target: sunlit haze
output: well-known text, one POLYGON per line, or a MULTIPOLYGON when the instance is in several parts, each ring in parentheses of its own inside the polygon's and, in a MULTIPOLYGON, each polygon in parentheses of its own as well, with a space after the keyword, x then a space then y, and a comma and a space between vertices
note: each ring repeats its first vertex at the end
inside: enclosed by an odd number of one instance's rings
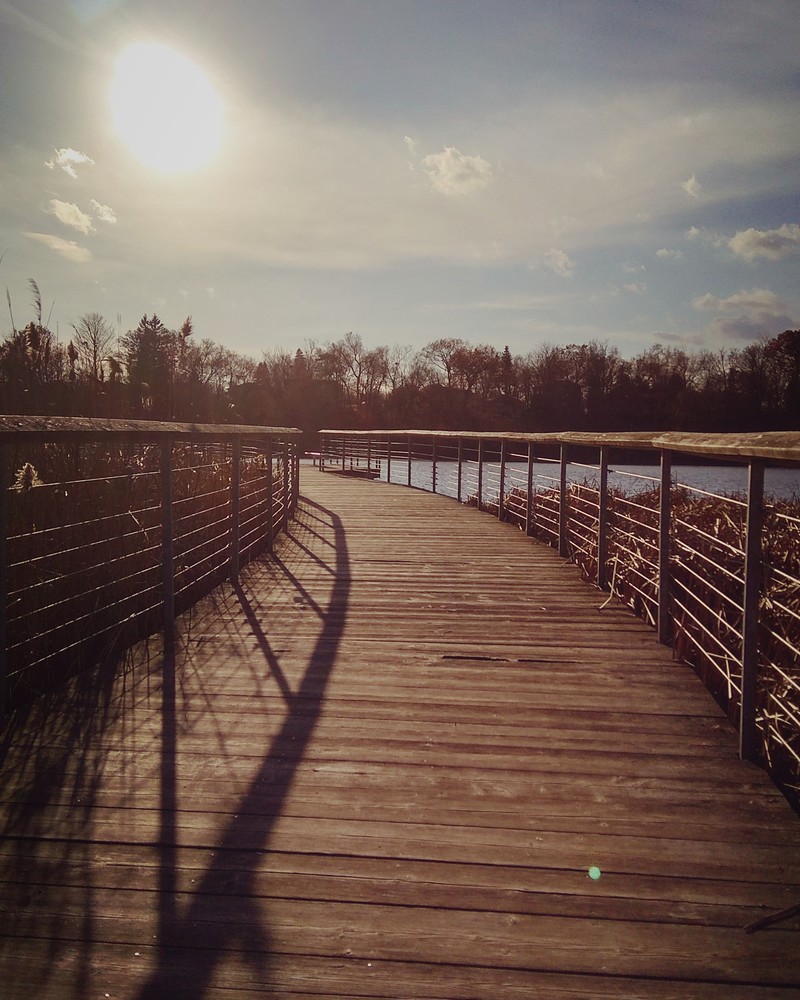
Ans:
MULTIPOLYGON (((800 325, 800 129, 798 125, 800 22, 796 0, 502 0, 232 0, 226 3, 137 0, 0 0, 0 292, 7 288, 18 327, 33 317, 28 278, 37 281, 50 325, 64 343, 81 315, 95 311, 123 333, 154 312, 173 330, 191 314, 196 334, 259 360, 265 350, 333 342, 352 330, 368 345, 421 347, 437 338, 455 337, 523 355, 545 344, 609 343, 630 358, 656 344, 725 352, 800 325)), ((12 328, 6 305, 1 337, 12 328)))
POLYGON ((179 173, 202 168, 213 159, 219 149, 222 130, 222 104, 219 96, 199 67, 178 52, 157 43, 140 43, 127 48, 119 57, 110 93, 110 104, 116 128, 137 159, 145 165, 166 173, 179 173))

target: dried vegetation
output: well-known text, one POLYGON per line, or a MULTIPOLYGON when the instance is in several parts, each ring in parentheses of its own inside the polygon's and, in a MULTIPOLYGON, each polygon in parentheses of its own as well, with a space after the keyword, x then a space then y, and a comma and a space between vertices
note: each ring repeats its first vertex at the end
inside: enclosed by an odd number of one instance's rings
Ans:
MULTIPOLYGON (((160 448, 156 445, 67 448, 45 445, 38 447, 33 461, 19 462, 9 495, 8 580, 8 692, 10 706, 23 704, 76 671, 112 657, 137 640, 160 629, 162 622, 162 522, 160 448)), ((172 481, 176 608, 185 608, 224 579, 228 573, 231 499, 231 456, 223 446, 175 444, 172 481)), ((242 563, 266 547, 284 512, 283 456, 272 461, 272 502, 267 491, 267 464, 263 454, 247 454, 241 464, 240 515, 241 559, 242 563)))
MULTIPOLYGON (((691 664, 734 723, 738 722, 741 688, 742 629, 743 621, 746 508, 743 496, 711 496, 675 486, 671 492, 670 555, 670 611, 673 648, 677 657, 691 664)), ((765 509, 758 635, 759 660, 757 719, 761 756, 796 808, 800 806, 800 499, 780 500, 770 498, 765 509)), ((654 627, 658 616, 659 488, 632 493, 609 490, 606 577, 611 593, 654 627)), ((575 482, 568 487, 569 522, 568 545, 570 555, 590 583, 598 580, 598 525, 600 498, 596 484, 575 482)), ((559 490, 547 488, 534 494, 531 534, 557 547, 559 543, 559 490)), ((526 527, 527 491, 516 486, 503 498, 504 517, 526 527)), ((481 506, 496 515, 499 506, 497 497, 481 506)))

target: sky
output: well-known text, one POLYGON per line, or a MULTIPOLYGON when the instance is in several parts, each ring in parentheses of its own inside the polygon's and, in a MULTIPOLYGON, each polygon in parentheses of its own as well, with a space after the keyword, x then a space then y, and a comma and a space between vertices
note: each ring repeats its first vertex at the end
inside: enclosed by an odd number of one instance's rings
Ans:
MULTIPOLYGON (((40 285, 45 320, 64 342, 82 315, 97 311, 122 334, 154 311, 172 329, 192 315, 195 333, 259 360, 263 352, 333 342, 352 330, 367 344, 420 348, 440 337, 458 337, 524 355, 542 345, 606 342, 630 358, 657 343, 695 350, 736 348, 800 325, 800 18, 795 0, 228 0, 0 0, 0 288, 6 287, 17 328, 34 317, 29 278, 40 285)), ((13 319, 5 309, 0 334, 9 333, 13 319)))

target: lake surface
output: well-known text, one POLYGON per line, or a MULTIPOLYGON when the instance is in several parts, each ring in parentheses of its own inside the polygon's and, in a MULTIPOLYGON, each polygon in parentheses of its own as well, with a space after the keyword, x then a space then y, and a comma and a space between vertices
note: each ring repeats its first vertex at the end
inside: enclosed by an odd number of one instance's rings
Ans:
MULTIPOLYGON (((745 493, 747 484, 747 468, 740 466, 684 466, 675 464, 672 469, 673 482, 701 491, 724 496, 745 493)), ((638 492, 658 485, 660 474, 658 466, 624 465, 613 463, 609 469, 609 487, 630 493, 638 492)), ((766 469, 765 474, 765 489, 768 494, 783 499, 800 498, 800 469, 766 469)), ((457 462, 439 461, 437 465, 437 492, 453 497, 457 497, 457 462)), ((535 462, 534 467, 535 489, 542 490, 559 485, 559 463, 535 462)), ((432 461, 412 460, 411 486, 431 491, 432 486, 432 461)), ((527 467, 525 463, 506 463, 506 491, 515 485, 525 489, 527 482, 527 467)), ((483 492, 487 498, 497 493, 499 485, 499 463, 484 463, 483 492)), ((569 465, 568 478, 570 482, 599 483, 599 470, 584 466, 569 465)), ((477 492, 477 462, 464 462, 461 497, 477 492)), ((391 482, 408 485, 408 461, 393 456, 391 467, 391 482)), ((386 481, 387 464, 384 458, 381 462, 381 479, 386 481)))

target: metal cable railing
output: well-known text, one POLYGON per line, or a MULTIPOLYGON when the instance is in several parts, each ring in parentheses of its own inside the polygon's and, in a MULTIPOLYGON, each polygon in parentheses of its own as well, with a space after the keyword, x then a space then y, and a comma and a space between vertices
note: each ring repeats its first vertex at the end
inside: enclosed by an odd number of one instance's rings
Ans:
MULTIPOLYGON (((321 467, 346 472, 366 461, 379 478, 444 493, 520 526, 523 531, 556 547, 561 555, 578 563, 585 578, 625 603, 657 630, 659 640, 673 646, 677 656, 690 663, 738 727, 742 757, 762 760, 796 803, 800 803, 800 503, 797 486, 777 496, 765 490, 765 472, 800 468, 800 433, 778 432, 747 435, 637 434, 597 434, 573 433, 529 435, 395 430, 389 431, 321 431, 321 467), (680 480, 674 469, 678 460, 693 463, 726 462, 746 469, 747 483, 735 492, 680 480), (625 470, 610 466, 612 456, 630 464, 625 470), (653 472, 635 465, 649 460, 653 472)), ((681 475, 692 480, 690 468, 681 475)))
POLYGON ((22 703, 79 669, 114 655, 137 640, 156 631, 224 579, 237 577, 240 566, 271 546, 297 502, 299 480, 297 442, 300 431, 287 428, 0 416, 0 693, 4 706, 22 703))

